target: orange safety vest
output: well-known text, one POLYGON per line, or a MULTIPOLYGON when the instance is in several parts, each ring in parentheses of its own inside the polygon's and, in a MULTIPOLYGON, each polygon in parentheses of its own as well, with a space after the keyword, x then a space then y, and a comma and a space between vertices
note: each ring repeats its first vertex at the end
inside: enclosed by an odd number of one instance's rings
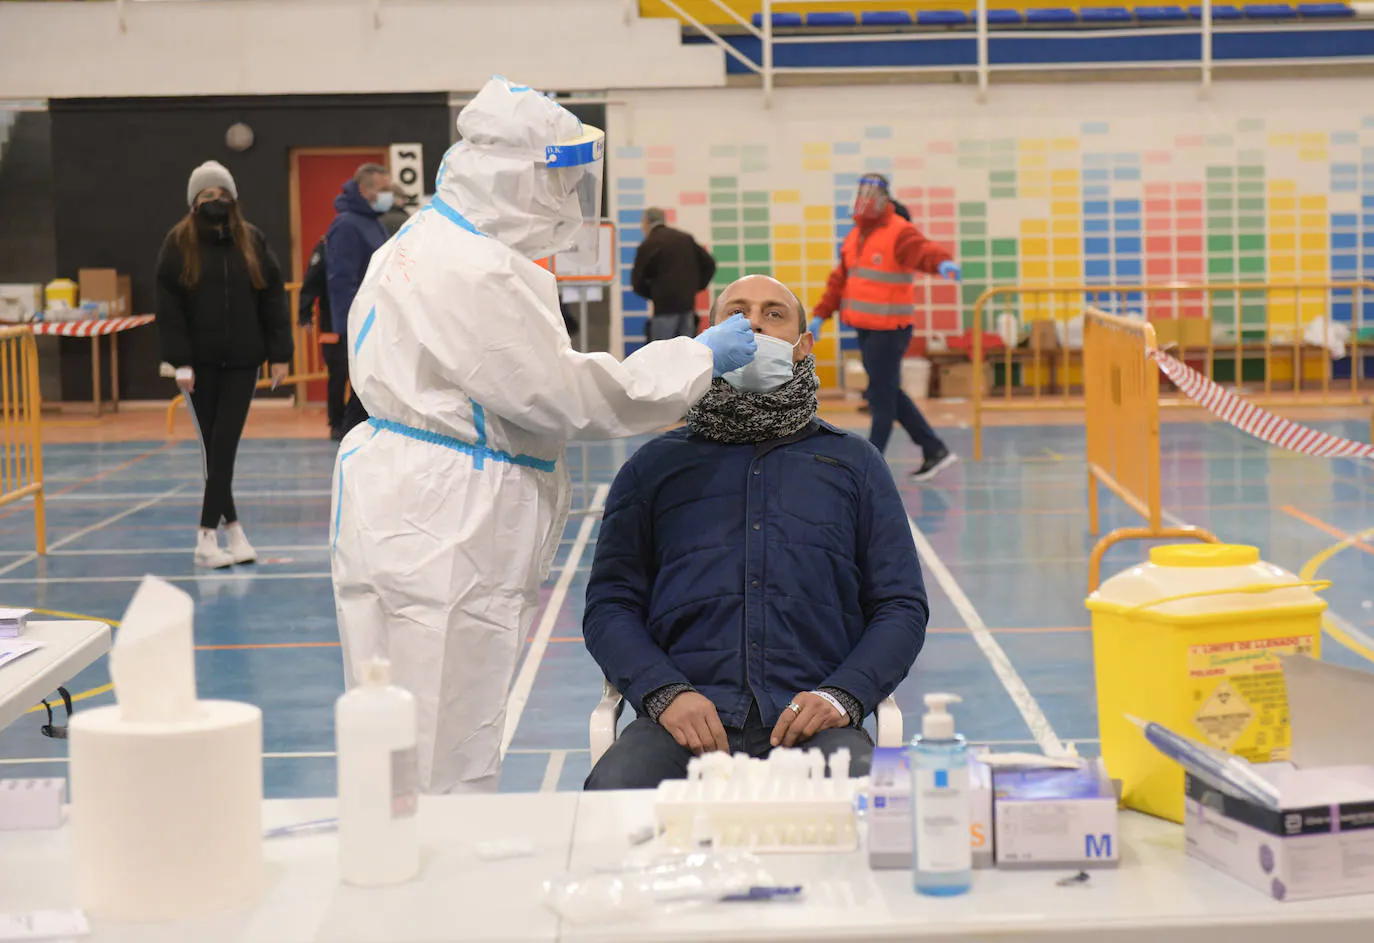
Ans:
POLYGON ((893 213, 888 220, 872 229, 865 238, 857 225, 848 233, 842 248, 842 257, 847 274, 840 314, 844 323, 854 328, 873 330, 893 330, 912 325, 915 320, 915 290, 913 273, 899 266, 894 253, 898 234, 911 224, 893 213))

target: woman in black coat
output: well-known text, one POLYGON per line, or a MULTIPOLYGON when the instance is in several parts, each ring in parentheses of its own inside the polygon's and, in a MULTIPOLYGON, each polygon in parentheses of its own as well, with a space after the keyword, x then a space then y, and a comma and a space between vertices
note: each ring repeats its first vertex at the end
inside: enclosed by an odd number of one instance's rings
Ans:
POLYGON ((261 232, 245 221, 238 203, 236 184, 226 168, 212 160, 198 167, 189 178, 187 195, 189 212, 166 236, 158 262, 156 313, 164 360, 176 368, 176 382, 189 401, 202 446, 205 487, 195 560, 198 566, 217 568, 255 561, 255 553, 239 522, 231 488, 236 454, 263 362, 269 362, 273 387, 287 376, 295 349, 281 271, 261 232), (226 527, 227 549, 220 547, 217 532, 221 523, 226 527))

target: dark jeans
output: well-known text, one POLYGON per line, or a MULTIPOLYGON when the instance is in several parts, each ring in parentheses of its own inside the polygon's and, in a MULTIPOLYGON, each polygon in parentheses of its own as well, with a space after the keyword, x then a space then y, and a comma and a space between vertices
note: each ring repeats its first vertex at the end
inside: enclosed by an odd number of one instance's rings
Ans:
POLYGON ((885 452, 894 421, 899 422, 927 459, 947 450, 919 409, 901 387, 901 366, 912 335, 912 326, 894 330, 856 330, 863 364, 868 377, 868 399, 871 416, 870 442, 881 452, 885 452))
POLYGON ((258 368, 226 368, 197 364, 194 368, 194 390, 189 396, 201 443, 205 484, 200 527, 215 529, 222 523, 231 524, 238 520, 232 493, 232 484, 237 450, 255 391, 259 373, 258 368))
POLYGON ((348 358, 342 344, 343 343, 322 345, 322 356, 328 371, 327 400, 327 415, 330 428, 336 434, 342 432, 348 379, 348 358))
MULTIPOLYGON (((641 716, 629 725, 591 771, 584 785, 586 790, 654 789, 665 779, 684 779, 692 752, 678 744, 666 729, 647 717, 641 716)), ((872 758, 873 743, 864 729, 850 727, 824 730, 811 739, 797 745, 802 749, 818 748, 828 757, 836 750, 847 747, 851 755, 851 777, 868 776, 872 758)), ((755 705, 749 713, 743 728, 725 727, 732 754, 742 752, 756 758, 766 758, 771 751, 770 737, 776 721, 764 724, 755 705)))
POLYGON ((664 340, 681 336, 695 337, 697 333, 698 318, 695 312, 673 313, 654 314, 649 320, 647 328, 648 340, 653 341, 664 340))

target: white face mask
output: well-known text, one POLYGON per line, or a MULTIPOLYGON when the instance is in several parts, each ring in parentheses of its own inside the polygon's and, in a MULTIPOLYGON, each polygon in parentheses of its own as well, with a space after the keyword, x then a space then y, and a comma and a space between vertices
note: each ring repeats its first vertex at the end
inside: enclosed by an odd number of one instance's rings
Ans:
POLYGON ((394 193, 389 190, 383 190, 378 196, 370 205, 375 212, 382 213, 388 212, 394 205, 394 193))
POLYGON ((735 389, 745 392, 763 393, 775 390, 791 379, 794 374, 793 353, 801 338, 797 342, 790 344, 783 340, 764 334, 756 333, 757 352, 753 361, 746 365, 722 376, 735 389))

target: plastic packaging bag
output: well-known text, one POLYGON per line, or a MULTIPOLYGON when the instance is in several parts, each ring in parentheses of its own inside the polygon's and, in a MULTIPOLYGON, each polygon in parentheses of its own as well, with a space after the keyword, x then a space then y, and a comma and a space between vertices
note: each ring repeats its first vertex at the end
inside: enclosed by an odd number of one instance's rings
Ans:
POLYGON ((701 851, 681 856, 659 857, 640 864, 627 863, 618 868, 577 877, 563 877, 548 881, 544 885, 546 905, 561 917, 575 923, 591 923, 622 919, 652 911, 668 911, 715 901, 734 895, 749 895, 751 888, 773 886, 773 879, 755 856, 745 853, 701 851))

